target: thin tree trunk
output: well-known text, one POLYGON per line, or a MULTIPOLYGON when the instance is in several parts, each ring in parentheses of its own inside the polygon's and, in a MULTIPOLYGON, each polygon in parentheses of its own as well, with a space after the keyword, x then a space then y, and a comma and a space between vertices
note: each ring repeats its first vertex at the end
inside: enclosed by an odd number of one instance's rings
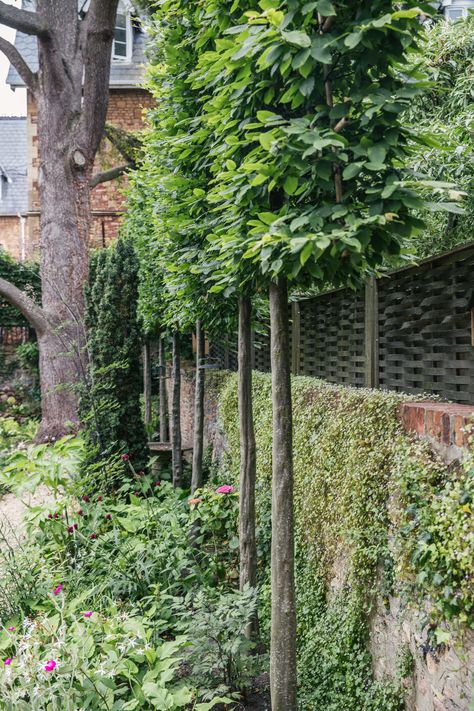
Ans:
POLYGON ((257 563, 255 524, 256 448, 253 417, 252 388, 252 357, 251 302, 250 297, 242 297, 239 302, 238 363, 238 392, 240 436, 240 501, 239 524, 240 560, 240 587, 241 591, 247 584, 255 588, 257 563))
POLYGON ((143 350, 143 366, 144 388, 144 417, 145 425, 150 425, 152 418, 152 394, 151 359, 151 351, 150 342, 148 339, 145 343, 143 350))
POLYGON ((202 470, 203 458, 204 424, 205 373, 203 366, 205 354, 205 333, 200 320, 196 321, 196 364, 195 387, 194 420, 193 454, 191 492, 203 486, 203 474, 202 470))
POLYGON ((286 279, 280 278, 277 283, 270 286, 271 352, 273 420, 272 476, 272 522, 271 577, 272 600, 271 621, 270 679, 272 711, 297 711, 296 693, 297 685, 296 660, 296 619, 294 565, 293 477, 292 426, 292 408, 290 366, 288 297, 286 279))
POLYGON ((183 469, 182 456, 181 415, 181 377, 180 354, 180 335, 178 331, 174 331, 172 338, 173 347, 172 360, 172 375, 173 381, 172 404, 171 432, 172 456, 172 472, 173 486, 177 488, 182 486, 182 473, 183 469))
POLYGON ((165 347, 165 337, 160 333, 159 342, 159 408, 160 430, 160 442, 169 442, 168 423, 168 409, 166 381, 166 370, 165 347))

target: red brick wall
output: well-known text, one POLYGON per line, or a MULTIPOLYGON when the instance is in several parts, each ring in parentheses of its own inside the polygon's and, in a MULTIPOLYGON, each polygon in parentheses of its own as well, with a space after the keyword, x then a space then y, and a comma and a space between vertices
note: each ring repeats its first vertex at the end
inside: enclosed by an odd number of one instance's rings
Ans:
POLYGON ((20 219, 15 216, 6 216, 0 215, 0 246, 16 259, 21 259, 21 228, 20 219))
POLYGON ((418 403, 407 403, 401 406, 400 415, 405 428, 410 431, 429 441, 437 451, 449 461, 462 457, 462 449, 468 446, 470 437, 474 432, 474 406, 444 403, 428 402, 418 403))

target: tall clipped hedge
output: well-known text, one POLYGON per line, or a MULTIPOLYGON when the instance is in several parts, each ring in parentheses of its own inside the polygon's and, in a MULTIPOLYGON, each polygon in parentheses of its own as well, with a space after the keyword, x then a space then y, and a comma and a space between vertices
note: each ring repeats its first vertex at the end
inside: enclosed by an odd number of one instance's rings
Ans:
MULTIPOLYGON (((425 443, 414 439, 401 428, 397 415, 403 395, 338 387, 309 378, 294 378, 295 516, 297 552, 298 654, 301 708, 307 711, 394 711, 404 707, 401 678, 384 685, 374 682, 368 648, 369 616, 376 598, 403 591, 413 603, 431 604, 430 628, 433 646, 448 639, 451 632, 473 623, 474 577, 472 551, 474 544, 474 525, 469 505, 474 499, 474 471, 471 460, 462 468, 450 470, 435 457, 425 443)), ((271 381, 269 375, 255 374, 254 394, 258 469, 257 505, 263 626, 268 625, 269 561, 271 492, 271 381)), ((228 445, 232 470, 238 482, 239 447, 236 380, 233 375, 221 389, 219 410, 228 445)))
POLYGON ((138 261, 131 242, 122 239, 109 248, 92 254, 89 283, 85 289, 86 307, 87 345, 90 362, 88 377, 88 386, 82 397, 81 406, 92 461, 118 454, 128 454, 136 469, 143 467, 147 459, 147 440, 140 405, 142 386, 140 371, 141 334, 137 316, 138 286, 138 261))

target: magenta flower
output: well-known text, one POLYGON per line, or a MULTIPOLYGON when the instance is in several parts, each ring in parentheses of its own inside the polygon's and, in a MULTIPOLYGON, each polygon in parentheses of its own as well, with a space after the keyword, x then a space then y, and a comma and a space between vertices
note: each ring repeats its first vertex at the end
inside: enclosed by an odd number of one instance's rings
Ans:
POLYGON ((49 513, 48 515, 48 519, 53 519, 53 517, 52 513, 49 513))
POLYGON ((57 665, 57 662, 54 660, 49 660, 44 667, 44 668, 46 672, 50 672, 54 670, 57 665))
POLYGON ((87 611, 83 613, 83 617, 85 618, 89 618, 93 615, 93 611, 87 611))
POLYGON ((15 627, 14 626, 10 626, 9 628, 8 626, 8 631, 14 631, 15 629, 15 627))
POLYGON ((225 494, 231 493, 234 491, 234 487, 230 485, 222 485, 216 489, 216 493, 225 494))
POLYGON ((60 584, 53 590, 53 594, 56 595, 57 595, 63 590, 64 586, 61 584, 60 584))
POLYGON ((4 666, 8 666, 11 665, 11 664, 13 660, 12 658, 8 658, 4 660, 4 666))
POLYGON ((109 514, 106 514, 105 517, 106 520, 112 520, 112 516, 109 512, 109 514))
POLYGON ((89 503, 90 501, 90 497, 86 495, 85 494, 82 498, 82 499, 85 503, 89 503))
POLYGON ((92 533, 90 536, 91 539, 93 540, 97 539, 97 533, 92 533))
POLYGON ((130 459, 130 458, 129 454, 123 454, 122 456, 122 460, 125 461, 129 461, 130 459))
POLYGON ((155 487, 160 487, 161 485, 161 481, 157 481, 154 483, 155 487))
POLYGON ((97 500, 100 502, 104 501, 103 500, 103 496, 99 496, 97 500))

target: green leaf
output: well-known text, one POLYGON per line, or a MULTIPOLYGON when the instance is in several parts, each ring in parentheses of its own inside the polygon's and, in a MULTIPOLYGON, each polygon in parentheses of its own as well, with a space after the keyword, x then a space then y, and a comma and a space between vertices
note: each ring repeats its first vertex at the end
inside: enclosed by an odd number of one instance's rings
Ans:
POLYGON ((378 144, 373 146, 368 149, 368 155, 371 162, 378 164, 383 164, 386 158, 387 154, 387 149, 382 145, 378 144))
POLYGON ((313 90, 315 83, 315 81, 314 77, 309 77, 303 81, 299 86, 299 90, 303 96, 307 97, 310 95, 313 90))
POLYGON ((261 110, 257 112, 257 119, 262 123, 266 123, 275 120, 280 120, 282 119, 281 115, 275 113, 271 111, 263 110, 261 110))
POLYGON ((259 141, 261 145, 265 150, 269 151, 271 147, 275 140, 275 136, 274 136, 273 132, 270 131, 266 133, 260 133, 258 137, 259 141))
POLYGON ((284 40, 293 45, 305 48, 311 47, 311 39, 305 32, 294 30, 296 31, 290 31, 288 32, 284 31, 281 33, 284 40))
POLYGON ((337 14, 335 8, 333 4, 330 0, 318 0, 316 3, 316 7, 323 17, 335 16, 337 14))
POLYGON ((278 219, 278 215, 275 214, 270 212, 263 212, 258 214, 260 221, 267 225, 270 225, 278 219))
POLYGON ((345 37, 344 43, 348 48, 352 49, 354 48, 362 41, 363 37, 363 33, 359 31, 358 31, 350 33, 346 38, 345 37))
POLYGON ((295 176, 288 176, 285 181, 283 186, 284 188, 285 193, 289 195, 293 195, 296 191, 298 187, 298 178, 295 176))
POLYGON ((313 244, 310 240, 304 247, 301 252, 300 255, 300 261, 302 266, 304 266, 313 253, 313 244))

